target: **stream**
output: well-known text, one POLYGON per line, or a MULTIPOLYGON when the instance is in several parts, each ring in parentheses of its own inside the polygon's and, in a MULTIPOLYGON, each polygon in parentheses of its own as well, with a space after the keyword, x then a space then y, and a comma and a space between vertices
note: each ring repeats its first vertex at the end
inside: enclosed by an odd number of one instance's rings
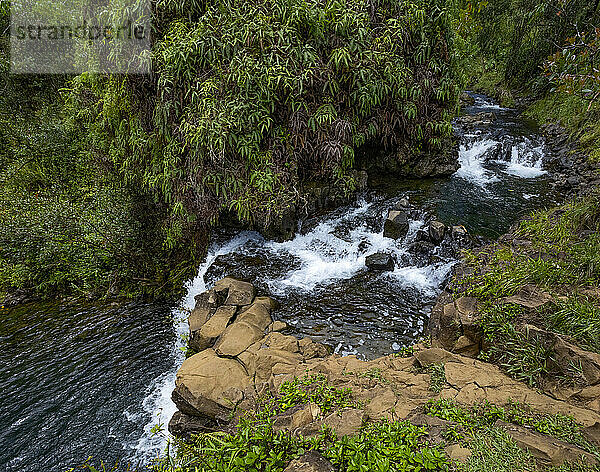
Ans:
POLYGON ((142 464, 161 452, 167 443, 164 435, 151 432, 156 423, 166 425, 176 408, 170 399, 177 368, 183 360, 183 336, 187 333, 186 317, 194 296, 228 274, 253 282, 263 294, 268 292, 282 304, 273 316, 289 325, 288 333, 321 341, 338 354, 372 358, 401 350, 423 335, 435 299, 457 260, 454 252, 442 246, 425 255, 418 250, 419 233, 433 217, 448 225, 463 225, 473 235, 487 239, 497 238, 526 212, 555 203, 543 165, 546 149, 536 129, 518 116, 516 110, 503 109, 485 97, 473 93, 475 104, 464 109, 465 116, 495 113, 491 123, 460 121, 454 127, 460 139, 459 169, 451 178, 420 180, 380 179, 371 183, 370 189, 349 205, 305 222, 294 240, 276 243, 255 232, 215 232, 208 254, 179 308, 153 304, 108 305, 56 304, 30 305, 2 313, 0 363, 0 419, 0 471, 64 471, 79 465, 92 455, 98 461, 142 464), (410 228, 405 239, 394 240, 383 237, 383 222, 388 210, 404 197, 411 201, 410 228), (378 252, 391 253, 397 265, 392 272, 367 271, 365 257, 378 252))

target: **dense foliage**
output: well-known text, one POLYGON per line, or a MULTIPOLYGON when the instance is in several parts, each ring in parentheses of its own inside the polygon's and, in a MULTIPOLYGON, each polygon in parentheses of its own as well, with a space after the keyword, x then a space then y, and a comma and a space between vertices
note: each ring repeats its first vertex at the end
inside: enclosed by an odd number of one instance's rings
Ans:
POLYGON ((226 3, 184 4, 159 3, 157 7, 169 20, 157 25, 162 33, 154 48, 155 83, 149 84, 130 79, 81 76, 72 84, 75 118, 90 131, 90 148, 109 157, 118 170, 151 191, 170 208, 167 244, 173 244, 187 228, 212 223, 224 212, 232 210, 239 220, 265 226, 298 200, 302 181, 326 180, 348 190, 354 188, 351 171, 358 148, 374 143, 411 153, 439 150, 451 131, 449 109, 458 93, 452 79, 451 9, 441 0, 371 2, 358 0, 324 2, 271 0, 249 2, 232 0, 226 3))
MULTIPOLYGON (((264 229, 302 202, 303 184, 324 181, 343 192, 353 191, 355 156, 365 147, 387 148, 391 158, 406 162, 412 157, 441 151, 451 133, 450 119, 457 95, 453 26, 457 9, 452 0, 341 0, 326 2, 292 0, 229 1, 225 2, 159 1, 154 5, 152 75, 98 75, 87 73, 74 77, 9 77, 7 57, 2 60, 2 79, 8 92, 2 96, 2 170, 0 290, 27 288, 42 294, 166 294, 191 274, 205 247, 209 228, 223 217, 264 229)), ((8 4, 3 3, 3 52, 7 47, 8 4)))

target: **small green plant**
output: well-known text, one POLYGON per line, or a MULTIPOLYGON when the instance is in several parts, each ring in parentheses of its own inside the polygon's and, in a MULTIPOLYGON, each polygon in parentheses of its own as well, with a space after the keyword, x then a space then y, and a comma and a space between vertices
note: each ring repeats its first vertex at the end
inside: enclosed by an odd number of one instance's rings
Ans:
POLYGON ((285 411, 290 408, 299 404, 314 403, 319 406, 322 412, 328 412, 334 410, 338 410, 347 407, 354 407, 359 406, 357 402, 352 400, 352 393, 350 389, 338 389, 330 385, 326 378, 323 374, 307 375, 282 384, 279 395, 276 400, 278 411, 285 411))
POLYGON ((443 363, 438 363, 429 365, 426 370, 430 375, 430 384, 429 389, 436 393, 440 393, 446 384, 445 367, 443 363))

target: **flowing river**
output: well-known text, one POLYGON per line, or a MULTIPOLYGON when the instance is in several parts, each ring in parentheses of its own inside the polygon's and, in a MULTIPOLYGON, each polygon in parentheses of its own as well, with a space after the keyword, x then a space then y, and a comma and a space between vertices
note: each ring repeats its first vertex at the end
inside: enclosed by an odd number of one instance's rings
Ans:
POLYGON ((555 202, 543 166, 546 149, 542 137, 513 110, 500 108, 484 97, 474 94, 475 104, 466 108, 465 114, 494 113, 494 121, 455 125, 460 138, 459 169, 451 178, 414 181, 378 180, 352 204, 304 223, 298 235, 289 242, 273 242, 254 232, 216 233, 208 254, 180 307, 140 304, 122 306, 69 304, 32 305, 1 313, 0 388, 0 471, 64 471, 77 466, 91 456, 97 461, 141 464, 158 455, 166 446, 166 436, 152 433, 156 424, 166 425, 176 408, 170 400, 177 368, 183 360, 183 335, 187 333, 186 314, 193 306, 193 297, 227 274, 244 278, 282 302, 274 317, 289 324, 291 333, 327 343, 335 353, 371 358, 397 351, 422 336, 435 299, 457 260, 454 252, 440 248, 425 256, 415 249, 419 231, 432 216, 449 225, 464 225, 471 234, 490 239, 499 236, 522 215, 555 202), (383 220, 388 210, 402 198, 408 198, 412 206, 409 234, 397 241, 383 237, 383 220), (396 270, 389 272, 370 272, 365 267, 366 256, 380 251, 394 255, 396 270))

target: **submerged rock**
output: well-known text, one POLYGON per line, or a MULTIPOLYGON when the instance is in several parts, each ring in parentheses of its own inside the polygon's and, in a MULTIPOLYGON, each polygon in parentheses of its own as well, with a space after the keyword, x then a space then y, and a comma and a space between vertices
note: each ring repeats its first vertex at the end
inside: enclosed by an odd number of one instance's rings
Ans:
POLYGON ((377 253, 366 257, 365 264, 369 270, 388 271, 394 271, 394 261, 393 257, 389 254, 383 253, 377 253))
POLYGON ((395 239, 399 239, 403 238, 407 235, 409 228, 408 215, 406 211, 390 210, 384 224, 384 237, 395 239))

